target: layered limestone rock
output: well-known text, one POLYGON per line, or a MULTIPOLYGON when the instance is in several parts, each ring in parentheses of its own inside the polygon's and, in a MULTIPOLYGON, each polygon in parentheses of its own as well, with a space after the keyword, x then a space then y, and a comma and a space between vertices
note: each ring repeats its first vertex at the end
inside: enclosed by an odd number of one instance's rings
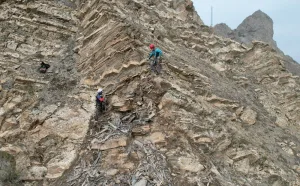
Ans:
POLYGON ((194 6, 193 7, 193 2, 190 0, 180 0, 178 1, 169 1, 170 3, 168 6, 175 10, 177 14, 181 17, 181 19, 185 21, 186 20, 191 21, 191 20, 201 25, 203 25, 203 22, 199 16, 196 12, 194 6))
POLYGON ((14 155, 16 162, 16 167, 19 179, 27 181, 42 180, 46 178, 58 178, 70 167, 77 156, 80 144, 84 139, 88 129, 88 123, 92 109, 89 102, 90 98, 88 90, 84 90, 77 85, 78 79, 75 64, 75 57, 73 51, 77 29, 77 23, 76 12, 71 8, 55 1, 4 1, 0 6, 1 11, 0 36, 1 41, 0 52, 1 89, 0 96, 0 150, 14 155), (42 61, 51 65, 51 67, 46 74, 41 74, 37 71, 42 61))
POLYGON ((286 69, 295 75, 300 76, 300 68, 297 62, 293 60, 290 56, 284 54, 278 47, 276 43, 273 38, 274 33, 273 26, 273 20, 266 14, 260 10, 258 10, 251 15, 246 18, 237 28, 233 30, 224 23, 218 24, 214 26, 214 33, 225 38, 229 38, 234 40, 246 46, 251 47, 253 42, 257 41, 261 41, 266 43, 273 47, 276 51, 284 57, 284 61, 286 69))
POLYGON ((6 1, 0 5, 6 7, 7 15, 19 14, 14 20, 23 23, 16 27, 10 16, 3 16, 4 22, 12 26, 0 26, 8 34, 20 32, 11 29, 17 27, 20 31, 36 26, 32 33, 39 27, 46 36, 41 39, 48 41, 55 49, 51 55, 31 53, 41 51, 47 46, 41 44, 35 49, 31 42, 40 37, 21 32, 14 37, 19 39, 26 35, 20 44, 15 45, 17 50, 7 49, 8 44, 2 45, 3 62, 1 66, 5 79, 1 84, 1 150, 15 155, 17 168, 21 173, 21 179, 28 185, 280 185, 299 185, 299 156, 300 152, 299 131, 299 77, 289 73, 281 56, 267 44, 256 41, 250 49, 235 41, 213 35, 211 30, 193 17, 194 12, 189 1, 145 1, 129 0, 123 1, 91 0, 79 2, 76 10, 61 1, 39 1, 15 4, 6 1), (155 44, 164 51, 163 72, 158 76, 151 73, 147 62, 148 46, 151 42, 155 44), (99 87, 103 88, 108 104, 107 111, 93 116, 93 95, 99 87), (45 74, 40 74, 31 69, 37 66, 42 59, 47 62, 55 69, 45 74), (52 38, 52 32, 65 35, 65 37, 52 38), (34 6, 34 12, 24 11, 34 6), (15 11, 19 6, 23 7, 22 11, 15 11))

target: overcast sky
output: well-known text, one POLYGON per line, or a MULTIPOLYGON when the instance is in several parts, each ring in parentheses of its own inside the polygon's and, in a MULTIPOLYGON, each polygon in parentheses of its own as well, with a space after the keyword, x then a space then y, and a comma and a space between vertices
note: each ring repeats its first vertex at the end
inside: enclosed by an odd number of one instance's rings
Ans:
POLYGON ((199 15, 206 25, 211 25, 211 6, 213 6, 214 17, 213 20, 213 25, 220 23, 226 23, 231 29, 235 29, 246 17, 252 14, 259 9, 266 13, 272 18, 274 25, 274 39, 277 43, 278 47, 286 54, 292 56, 299 64, 300 60, 300 0, 193 0, 196 9, 199 15))

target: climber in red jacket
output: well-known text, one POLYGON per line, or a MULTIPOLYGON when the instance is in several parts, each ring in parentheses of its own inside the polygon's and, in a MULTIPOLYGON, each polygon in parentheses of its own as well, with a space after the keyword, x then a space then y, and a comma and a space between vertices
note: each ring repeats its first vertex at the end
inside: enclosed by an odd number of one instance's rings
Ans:
POLYGON ((102 88, 99 88, 97 92, 96 99, 96 106, 98 110, 102 112, 105 111, 105 100, 103 95, 103 91, 102 88))

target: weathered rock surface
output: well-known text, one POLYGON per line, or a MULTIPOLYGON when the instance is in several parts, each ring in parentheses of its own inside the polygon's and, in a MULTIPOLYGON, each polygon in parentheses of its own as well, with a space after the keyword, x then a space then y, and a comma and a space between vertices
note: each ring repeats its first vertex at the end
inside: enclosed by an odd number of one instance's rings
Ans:
POLYGON ((17 184, 18 180, 17 174, 16 171, 16 164, 15 160, 13 156, 5 152, 1 151, 0 152, 0 185, 2 186, 6 185, 10 185, 17 184))
POLYGON ((284 54, 284 52, 279 49, 276 42, 273 38, 274 33, 273 24, 273 20, 266 14, 260 10, 258 10, 251 15, 246 18, 237 28, 233 30, 224 23, 221 23, 214 26, 214 32, 215 34, 225 38, 229 38, 234 40, 246 46, 250 47, 254 44, 251 42, 260 41, 267 43, 274 48, 277 52, 283 56, 283 61, 287 70, 296 75, 300 76, 300 68, 297 62, 293 60, 290 56, 284 54))
POLYGON ((283 57, 267 44, 262 42, 254 42, 252 47, 246 47, 235 41, 212 35, 212 31, 198 19, 190 1, 131 0, 121 1, 93 0, 83 1, 5 1, 1 3, 0 20, 1 38, 0 50, 1 89, 0 96, 0 150, 8 153, 15 157, 17 170, 20 174, 20 179, 27 185, 180 185, 299 185, 300 129, 299 91, 300 87, 299 77, 290 73, 283 57), (157 76, 151 74, 146 58, 148 53, 148 45, 153 42, 164 51, 163 70, 161 75, 157 76), (93 116, 95 94, 98 87, 102 87, 108 104, 106 112, 93 116), (41 61, 49 62, 53 69, 44 75, 36 71, 41 61))
POLYGON ((85 138, 87 132, 92 109, 89 102, 85 102, 80 96, 76 99, 70 95, 79 95, 84 92, 90 92, 77 86, 78 77, 75 65, 75 56, 72 50, 74 46, 77 27, 76 11, 58 1, 3 1, 0 6, 1 13, 0 17, 1 21, 0 26, 1 33, 0 38, 2 45, 0 45, 0 75, 1 79, 0 104, 0 149, 15 156, 16 162, 16 170, 21 180, 31 182, 60 177, 72 164, 76 159, 80 145, 85 138), (38 67, 43 60, 54 68, 45 74, 38 73, 38 67))
POLYGON ((273 22, 271 18, 266 14, 260 10, 254 12, 251 16, 247 17, 235 30, 237 34, 241 41, 242 42, 247 44, 251 44, 251 42, 255 40, 262 41, 268 43, 273 47, 277 47, 276 44, 273 39, 274 32, 273 29, 273 22))
POLYGON ((146 186, 147 184, 147 180, 143 179, 141 179, 141 180, 134 184, 134 186, 146 186))
POLYGON ((103 144, 101 144, 101 142, 97 140, 96 139, 91 142, 92 144, 91 148, 94 149, 104 150, 120 147, 125 147, 127 144, 127 140, 129 140, 125 137, 123 137, 116 139, 112 139, 108 141, 107 141, 103 144))
POLYGON ((250 108, 246 108, 243 112, 241 116, 241 119, 248 124, 253 125, 251 124, 255 124, 257 115, 257 113, 250 108))
POLYGON ((273 20, 266 14, 260 10, 258 10, 251 15, 246 18, 237 28, 233 30, 225 24, 224 23, 218 24, 214 27, 214 29, 216 34, 226 38, 230 38, 238 41, 247 45, 252 45, 252 41, 261 41, 265 42, 269 44, 273 47, 280 51, 277 47, 276 43, 273 39, 274 32, 273 27, 273 20))
POLYGON ((235 34, 233 30, 226 24, 224 23, 219 23, 221 24, 216 24, 214 27, 214 33, 217 35, 221 36, 225 38, 228 38, 235 39, 235 34))

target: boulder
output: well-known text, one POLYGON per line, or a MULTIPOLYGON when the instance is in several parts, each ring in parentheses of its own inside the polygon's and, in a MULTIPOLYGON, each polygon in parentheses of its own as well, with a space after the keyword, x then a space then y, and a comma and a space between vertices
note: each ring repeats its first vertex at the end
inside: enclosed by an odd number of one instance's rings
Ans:
POLYGON ((146 142, 148 140, 155 144, 164 143, 166 143, 166 139, 165 141, 166 135, 164 133, 160 132, 155 132, 153 133, 149 136, 145 138, 146 142))
POLYGON ((112 106, 116 108, 120 108, 124 106, 125 106, 125 101, 126 100, 122 99, 116 95, 112 96, 112 97, 110 102, 112 106))
POLYGON ((147 186, 147 180, 143 179, 141 179, 141 180, 134 184, 134 186, 147 186))
MULTIPOLYGON (((51 179, 53 179, 58 178, 62 176, 64 172, 70 168, 72 164, 75 160, 77 156, 77 154, 76 150, 70 150, 66 149, 66 151, 59 155, 58 155, 50 160, 47 164, 47 169, 48 169, 47 173, 46 178, 51 179)), ((41 170, 43 169, 44 171, 44 168, 40 168, 41 170)), ((42 174, 38 175, 41 176, 42 176, 42 174)))
POLYGON ((277 125, 281 127, 283 127, 283 128, 288 126, 288 121, 286 117, 284 116, 277 116, 275 123, 277 125))
POLYGON ((243 111, 243 112, 241 116, 241 119, 246 123, 250 125, 252 125, 256 123, 256 121, 257 113, 248 107, 243 111))
POLYGON ((106 175, 109 176, 114 176, 120 171, 117 169, 110 169, 106 171, 106 175))
POLYGON ((135 136, 143 136, 149 133, 151 129, 150 126, 151 125, 146 125, 144 126, 138 126, 133 128, 132 131, 132 135, 135 136))
POLYGON ((121 147, 125 147, 127 144, 127 139, 128 141, 127 137, 123 136, 115 139, 113 139, 107 140, 106 142, 102 143, 100 140, 96 139, 92 140, 91 144, 91 148, 93 149, 104 150, 116 148, 121 147))
POLYGON ((219 62, 211 65, 217 70, 221 72, 226 71, 227 70, 225 65, 226 64, 219 62))
POLYGON ((110 103, 112 106, 114 108, 122 112, 127 112, 127 111, 131 110, 131 106, 127 103, 125 102, 127 101, 123 98, 121 98, 116 95, 112 96, 110 103))
POLYGON ((29 170, 30 176, 32 180, 40 180, 44 178, 46 176, 47 172, 48 169, 46 167, 42 166, 33 166, 29 168, 29 170))
POLYGON ((199 163, 197 159, 189 157, 180 157, 178 160, 178 165, 180 169, 185 170, 191 172, 198 172, 204 170, 204 167, 200 162, 199 163))

